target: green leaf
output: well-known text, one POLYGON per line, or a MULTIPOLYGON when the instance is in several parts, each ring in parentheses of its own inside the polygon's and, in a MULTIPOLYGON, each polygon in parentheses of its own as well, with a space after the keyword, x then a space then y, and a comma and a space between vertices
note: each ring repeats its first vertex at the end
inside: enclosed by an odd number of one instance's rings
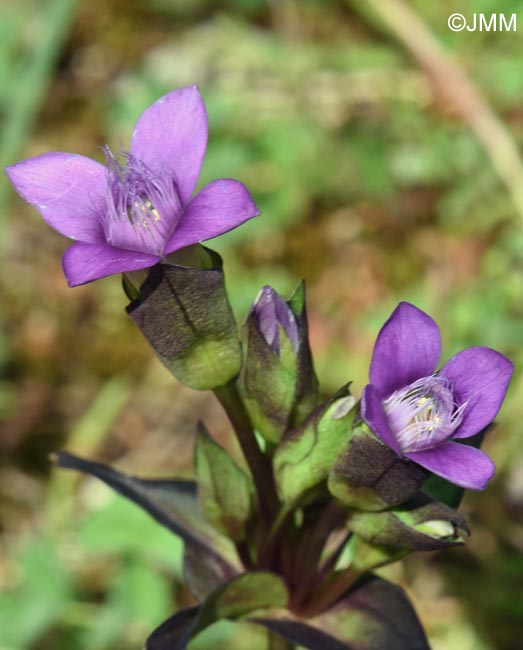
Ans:
POLYGON ((287 589, 281 578, 274 574, 260 571, 245 573, 235 578, 212 593, 201 606, 179 612, 165 622, 151 634, 146 643, 146 650, 185 650, 189 641, 202 631, 217 621, 224 619, 234 620, 244 618, 256 611, 272 608, 281 608, 287 606, 288 596, 287 589))
POLYGON ((403 590, 399 587, 374 576, 368 576, 359 582, 331 608, 319 615, 303 620, 286 610, 272 611, 265 615, 258 615, 248 619, 262 625, 293 643, 298 644, 309 650, 430 650, 426 637, 414 611, 403 590))
POLYGON ((247 535, 249 522, 254 510, 254 486, 251 479, 243 470, 239 468, 226 451, 212 439, 202 422, 199 422, 195 451, 195 461, 198 490, 198 498, 201 510, 209 522, 221 532, 231 539, 236 542, 244 540, 247 535))
POLYGON ((354 414, 354 399, 350 394, 346 386, 332 398, 316 408, 303 424, 285 435, 275 451, 274 460, 274 468, 277 485, 285 501, 293 504, 304 494, 324 481, 327 477, 338 456, 346 445, 350 435, 354 414))
POLYGON ((140 288, 140 296, 129 304, 127 311, 138 326, 164 365, 184 384, 198 390, 212 389, 228 382, 239 373, 241 364, 241 352, 237 334, 237 326, 227 297, 221 259, 216 253, 212 253, 215 264, 214 268, 198 268, 168 264, 159 264, 151 269, 147 278, 140 288))
POLYGON ((221 565, 225 574, 230 578, 240 570, 240 565, 234 548, 230 541, 218 533, 206 522, 199 509, 196 486, 193 481, 173 480, 148 480, 125 475, 103 464, 79 458, 66 452, 58 452, 57 457, 57 465, 63 468, 83 471, 101 480, 117 492, 140 506, 157 521, 182 538, 187 545, 192 545, 202 553, 210 553, 217 563, 221 565))
POLYGON ((346 447, 333 464, 329 477, 328 486, 331 493, 346 505, 359 509, 375 511, 403 503, 415 494, 427 474, 413 463, 399 456, 391 449, 382 443, 369 429, 366 425, 360 425, 354 429, 346 447))

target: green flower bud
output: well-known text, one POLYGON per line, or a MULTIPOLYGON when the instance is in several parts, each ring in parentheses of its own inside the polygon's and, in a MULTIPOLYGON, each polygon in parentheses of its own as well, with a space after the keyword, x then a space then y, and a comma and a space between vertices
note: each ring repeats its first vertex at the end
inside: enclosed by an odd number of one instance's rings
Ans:
POLYGON ((408 507, 398 508, 380 512, 353 512, 349 524, 350 529, 371 544, 412 551, 419 550, 430 550, 462 544, 469 533, 465 520, 460 514, 444 505, 430 500, 426 497, 419 497, 410 503, 408 507))
POLYGON ((255 428, 271 444, 277 444, 284 432, 300 423, 318 402, 318 384, 314 373, 308 340, 304 293, 304 288, 301 284, 289 301, 285 301, 271 288, 267 286, 262 289, 253 305, 245 323, 243 335, 244 351, 244 362, 239 382, 240 391, 247 410, 255 428))

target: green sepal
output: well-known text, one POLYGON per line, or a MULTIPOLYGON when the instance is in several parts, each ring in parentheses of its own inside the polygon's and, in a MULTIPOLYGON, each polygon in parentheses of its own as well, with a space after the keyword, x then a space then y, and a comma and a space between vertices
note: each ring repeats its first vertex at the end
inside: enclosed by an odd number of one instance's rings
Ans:
POLYGON ((400 549, 415 551, 431 550, 464 544, 464 540, 469 534, 469 530, 463 517, 455 511, 440 503, 432 501, 425 497, 419 496, 406 507, 398 508, 380 512, 354 512, 349 521, 349 528, 370 543, 400 549))
POLYGON ((127 311, 136 323, 164 365, 184 384, 198 390, 212 389, 228 382, 239 373, 241 365, 241 352, 235 320, 227 298, 221 257, 212 251, 205 249, 213 264, 212 269, 164 263, 152 267, 145 282, 139 287, 139 296, 128 305, 127 311))
POLYGON ((282 356, 275 353, 267 343, 257 326, 254 316, 250 313, 243 327, 244 361, 238 384, 244 404, 255 429, 270 443, 277 444, 283 433, 287 428, 295 397, 297 361, 289 340, 282 328, 280 328, 280 338, 282 345, 282 356))
POLYGON ((295 315, 300 335, 300 345, 298 357, 296 393, 289 424, 293 428, 301 424, 318 404, 319 400, 319 384, 314 370, 308 335, 308 321, 306 307, 305 282, 301 281, 287 303, 295 315))
POLYGON ((325 481, 332 466, 349 439, 353 420, 356 412, 354 400, 346 385, 333 397, 317 407, 301 425, 292 431, 287 432, 276 449, 273 461, 276 483, 282 497, 286 503, 295 503, 306 493, 325 481))
POLYGON ((232 459, 229 455, 209 434, 202 422, 199 422, 195 448, 195 464, 200 508, 206 518, 215 528, 235 542, 243 541, 247 537, 249 523, 254 511, 254 486, 251 479, 232 459))
POLYGON ((378 511, 403 503, 413 496, 426 477, 426 473, 417 464, 399 456, 390 448, 381 442, 373 432, 361 422, 352 432, 350 438, 331 469, 328 482, 328 486, 330 493, 347 506, 364 510, 378 511))

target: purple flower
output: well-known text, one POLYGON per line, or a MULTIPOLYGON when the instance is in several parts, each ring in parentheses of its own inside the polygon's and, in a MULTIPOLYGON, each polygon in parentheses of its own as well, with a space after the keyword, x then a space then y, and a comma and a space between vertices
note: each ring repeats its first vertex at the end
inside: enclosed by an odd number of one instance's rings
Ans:
POLYGON ((227 232, 259 213, 247 189, 238 181, 227 179, 214 180, 192 198, 200 171, 207 143, 207 118, 204 104, 196 86, 190 86, 172 92, 159 99, 142 114, 135 127, 129 151, 115 156, 106 146, 106 166, 80 155, 57 152, 47 153, 17 163, 7 168, 8 177, 19 194, 39 211, 47 223, 60 233, 77 241, 66 250, 63 259, 64 272, 70 286, 76 286, 112 274, 137 270, 153 266, 171 252, 227 232))
POLYGON ((401 302, 381 329, 377 338, 370 367, 370 383, 365 387, 361 402, 361 416, 383 442, 396 452, 457 485, 473 489, 483 489, 494 473, 495 468, 488 456, 478 449, 458 442, 478 433, 494 419, 504 399, 513 370, 513 364, 503 355, 487 347, 471 347, 460 352, 450 359, 440 370, 436 371, 441 349, 441 340, 438 326, 428 315, 409 303, 401 302))
POLYGON ((260 331, 270 349, 279 356, 281 347, 280 342, 280 328, 283 329, 295 351, 298 352, 299 342, 299 335, 297 322, 294 314, 284 299, 273 289, 269 286, 264 286, 258 295, 251 309, 251 313, 256 319, 260 331))

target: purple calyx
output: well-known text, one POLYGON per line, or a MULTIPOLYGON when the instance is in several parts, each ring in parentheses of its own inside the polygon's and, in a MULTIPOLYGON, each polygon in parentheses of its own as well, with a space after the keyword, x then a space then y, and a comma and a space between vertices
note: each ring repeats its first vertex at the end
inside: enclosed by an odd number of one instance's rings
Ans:
POLYGON ((419 379, 408 386, 396 391, 383 401, 383 408, 386 414, 389 425, 402 452, 410 452, 419 451, 430 448, 452 437, 462 420, 467 403, 458 404, 453 394, 450 383, 447 379, 436 375, 419 379))

